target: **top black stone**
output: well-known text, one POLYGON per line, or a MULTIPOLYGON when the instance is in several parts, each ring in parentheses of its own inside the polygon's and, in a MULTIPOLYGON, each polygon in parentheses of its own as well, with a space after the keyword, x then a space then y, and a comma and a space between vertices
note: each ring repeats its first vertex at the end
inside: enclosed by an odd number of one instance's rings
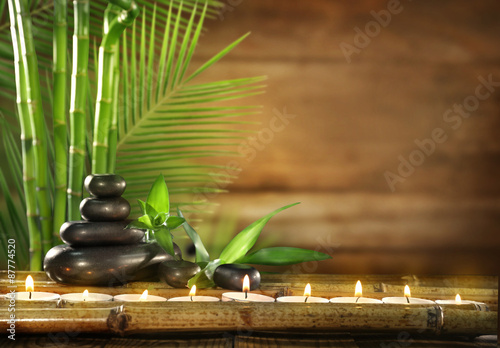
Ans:
POLYGON ((92 195, 100 198, 107 197, 120 197, 124 192, 126 188, 126 183, 124 179, 120 175, 112 174, 92 174, 87 176, 84 182, 85 189, 92 195))

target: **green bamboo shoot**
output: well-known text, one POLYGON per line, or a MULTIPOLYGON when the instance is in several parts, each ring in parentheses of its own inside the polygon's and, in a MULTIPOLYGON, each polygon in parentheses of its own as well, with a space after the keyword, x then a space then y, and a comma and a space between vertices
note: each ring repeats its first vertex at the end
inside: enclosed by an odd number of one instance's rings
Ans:
POLYGON ((87 87, 87 77, 89 54, 89 0, 74 0, 74 24, 73 47, 73 64, 71 84, 70 115, 70 138, 69 161, 69 177, 68 181, 69 185, 67 192, 68 202, 68 220, 80 220, 79 206, 82 198, 82 186, 85 169, 86 143, 86 114, 85 110, 87 87))
POLYGON ((125 28, 131 25, 139 13, 139 9, 134 1, 126 0, 113 0, 109 2, 119 6, 124 10, 113 20, 109 27, 109 31, 104 37, 100 46, 99 51, 98 80, 98 87, 96 107, 92 161, 92 173, 106 173, 108 169, 108 161, 109 133, 112 115, 112 105, 114 65, 119 63, 115 61, 115 46, 119 41, 119 39, 125 28))
POLYGON ((34 271, 38 271, 42 269, 42 257, 41 232, 38 226, 38 217, 36 203, 36 189, 34 165, 33 135, 32 126, 29 117, 27 80, 25 68, 21 56, 20 42, 21 38, 17 26, 17 11, 13 0, 8 1, 11 26, 11 32, 14 55, 14 61, 16 85, 17 106, 21 131, 22 158, 23 166, 23 185, 26 201, 26 213, 27 217, 30 243, 30 269, 34 271))
POLYGON ((55 161, 54 177, 55 183, 53 241, 60 241, 59 232, 59 228, 66 220, 66 201, 67 179, 67 152, 66 107, 66 62, 67 40, 67 25, 66 21, 67 11, 66 1, 56 1, 54 4, 54 22, 53 41, 54 45, 53 60, 53 88, 54 92, 53 103, 53 125, 54 139, 55 161))

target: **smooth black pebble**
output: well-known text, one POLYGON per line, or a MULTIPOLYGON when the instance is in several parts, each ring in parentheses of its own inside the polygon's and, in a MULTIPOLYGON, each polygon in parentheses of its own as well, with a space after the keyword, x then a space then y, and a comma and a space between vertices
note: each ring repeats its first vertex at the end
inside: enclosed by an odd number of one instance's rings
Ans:
POLYGON ((121 197, 104 198, 89 197, 81 201, 80 208, 80 212, 83 218, 86 220, 94 222, 107 221, 118 221, 126 219, 128 217, 131 208, 129 202, 125 199, 121 197))
POLYGON ((126 183, 124 179, 120 175, 112 174, 91 174, 86 177, 84 182, 84 186, 87 191, 92 195, 98 197, 120 197, 124 192, 126 188, 126 183))
POLYGON ((61 227, 60 231, 60 235, 63 242, 73 247, 90 246, 121 245, 138 243, 144 238, 144 230, 132 228, 127 229, 125 228, 130 221, 124 220, 122 221, 110 222, 73 221, 64 223, 61 227))
POLYGON ((66 245, 59 245, 49 250, 45 257, 44 264, 44 269, 47 275, 53 280, 62 283, 80 285, 110 286, 118 284, 123 284, 133 281, 157 278, 159 263, 174 258, 168 254, 156 243, 141 243, 139 244, 118 246, 74 248, 66 245))
POLYGON ((258 288, 260 284, 261 277, 259 271, 253 267, 247 265, 241 264, 223 264, 216 268, 214 274, 213 279, 216 285, 222 288, 238 291, 242 291, 243 281, 245 275, 249 275, 250 285, 250 290, 254 290, 258 288))
POLYGON ((183 288, 187 287, 188 280, 201 271, 201 268, 195 263, 183 260, 169 260, 161 263, 159 267, 159 278, 164 281, 169 285, 175 288, 183 288))

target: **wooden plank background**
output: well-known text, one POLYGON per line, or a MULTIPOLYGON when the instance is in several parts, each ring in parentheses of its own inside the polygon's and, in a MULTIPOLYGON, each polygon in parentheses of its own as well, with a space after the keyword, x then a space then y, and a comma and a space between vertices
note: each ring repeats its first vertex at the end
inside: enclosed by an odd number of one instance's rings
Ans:
POLYGON ((443 114, 475 93, 480 76, 500 82, 500 4, 495 1, 402 1, 387 25, 371 38, 371 42, 347 61, 340 47, 342 43, 354 45, 357 27, 365 33, 366 25, 375 20, 371 12, 387 11, 388 1, 252 1, 224 1, 226 8, 216 20, 208 23, 209 31, 198 46, 195 65, 204 61, 220 49, 248 31, 253 33, 228 56, 202 77, 208 79, 268 75, 266 94, 248 98, 248 103, 263 104, 262 114, 253 117, 262 124, 251 129, 259 131, 269 128, 275 110, 293 115, 286 127, 253 146, 255 157, 249 160, 250 154, 236 160, 242 171, 229 187, 231 194, 207 196, 208 201, 220 204, 215 214, 198 228, 206 236, 222 228, 242 228, 255 219, 280 206, 297 201, 303 203, 272 219, 262 236, 268 243, 315 248, 331 253, 334 259, 309 268, 310 271, 340 273, 383 273, 398 272, 431 273, 496 274, 498 267, 500 204, 500 146, 499 127, 500 91, 495 90, 454 130, 455 122, 445 122, 443 114), (397 175, 400 155, 407 159, 418 148, 414 141, 430 138, 435 128, 442 128, 447 137, 404 182, 397 183, 393 193, 384 177, 386 170, 397 175), (236 212, 237 220, 225 221, 232 212, 236 212))

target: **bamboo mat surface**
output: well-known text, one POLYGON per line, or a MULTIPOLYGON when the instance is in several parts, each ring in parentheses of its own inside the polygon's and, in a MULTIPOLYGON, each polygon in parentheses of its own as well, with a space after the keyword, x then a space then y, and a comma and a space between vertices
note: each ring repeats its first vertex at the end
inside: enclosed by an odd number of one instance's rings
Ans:
MULTIPOLYGON (((431 331, 426 322, 426 312, 415 312, 418 307, 413 307, 408 313, 415 316, 410 326, 382 326, 375 330, 367 330, 358 325, 335 327, 337 321, 343 325, 347 322, 336 314, 340 307, 336 306, 324 311, 312 306, 307 310, 291 306, 275 306, 249 305, 242 309, 236 304, 207 305, 205 314, 200 304, 193 303, 189 308, 170 303, 131 305, 125 305, 125 310, 108 317, 117 308, 114 302, 106 303, 98 308, 89 304, 72 304, 64 301, 47 304, 39 301, 28 304, 18 301, 16 305, 16 313, 21 317, 41 313, 42 317, 22 329, 22 321, 16 334, 16 347, 255 347, 462 347, 497 347, 497 323, 489 330, 490 336, 466 337, 463 333, 446 335, 439 331, 431 331), (120 319, 120 314, 129 327, 117 327, 110 324, 112 319, 120 319), (203 315, 213 322, 229 323, 227 327, 203 324, 203 315), (84 320, 80 313, 94 316, 93 324, 98 330, 85 330, 86 325, 90 325, 91 316, 84 320), (51 315, 67 322, 62 323, 54 321, 42 327, 44 315, 48 321, 51 315), (421 316, 417 313, 424 313, 423 326, 415 326, 421 316), (332 324, 327 331, 320 320, 328 320, 332 324), (187 320, 189 325, 179 325, 180 319, 187 320), (245 325, 234 325, 243 319, 245 325), (292 328, 298 323, 298 330, 292 328), (311 320, 314 324, 306 325, 311 320)), ((460 292, 464 298, 487 303, 492 311, 467 314, 467 320, 476 316, 495 321, 498 314, 498 276, 463 276, 373 275, 280 274, 263 274, 260 289, 255 292, 276 297, 286 295, 300 295, 306 283, 311 283, 314 295, 324 297, 351 296, 356 280, 361 279, 364 286, 364 296, 378 298, 389 296, 400 296, 404 284, 409 284, 415 297, 428 298, 433 300, 453 297, 456 292, 460 292)), ((89 291, 113 294, 142 292, 146 288, 153 294, 168 297, 183 296, 188 289, 174 289, 161 282, 137 282, 115 287, 89 287, 89 291)), ((58 293, 83 292, 83 287, 58 284, 48 279, 44 273, 32 273, 37 291, 50 291, 58 293)), ((17 291, 22 291, 27 272, 18 271, 14 283, 17 291)), ((201 290, 203 294, 219 297, 227 290, 215 288, 201 290)), ((8 284, 5 272, 0 271, 0 293, 6 293, 8 284)), ((0 302, 0 323, 5 319, 7 300, 0 302)), ((0 347, 11 346, 5 336, 0 337, 0 347)), ((369 319, 370 312, 366 311, 367 316, 361 315, 360 319, 369 319)), ((463 321, 458 321, 458 327, 464 325, 463 321)), ((393 324, 398 325, 402 324, 396 319, 393 324)), ((445 308, 444 315, 446 323, 447 312, 445 308)), ((384 311, 388 309, 388 305, 384 305, 384 311)))

